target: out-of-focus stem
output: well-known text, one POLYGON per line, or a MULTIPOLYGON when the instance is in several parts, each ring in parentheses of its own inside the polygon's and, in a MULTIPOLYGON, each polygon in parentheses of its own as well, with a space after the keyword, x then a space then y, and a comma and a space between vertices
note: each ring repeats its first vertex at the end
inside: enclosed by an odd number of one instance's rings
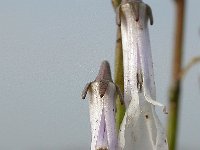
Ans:
MULTIPOLYGON (((121 31, 120 27, 117 27, 117 36, 116 40, 115 57, 115 79, 114 77, 115 82, 119 87, 122 93, 124 92, 124 84, 123 67, 123 59, 122 44, 121 35, 121 31)), ((120 103, 119 97, 118 96, 116 103, 117 108, 116 117, 116 123, 117 131, 119 130, 121 122, 122 122, 124 116, 125 110, 125 106, 120 103)), ((112 0, 112 2, 114 10, 120 5, 121 1, 122 0, 112 0)))
POLYGON ((176 149, 177 131, 179 115, 179 111, 180 101, 179 99, 181 91, 181 85, 180 74, 182 70, 182 61, 183 49, 184 29, 185 9, 185 0, 175 0, 176 10, 176 24, 175 39, 174 48, 173 53, 174 51, 173 63, 172 78, 172 82, 170 87, 169 102, 169 109, 168 128, 168 134, 169 148, 170 150, 174 150, 176 149))
POLYGON ((190 68, 194 66, 196 64, 200 62, 200 56, 199 56, 192 58, 188 64, 183 68, 182 69, 182 70, 179 77, 181 79, 186 75, 190 68))

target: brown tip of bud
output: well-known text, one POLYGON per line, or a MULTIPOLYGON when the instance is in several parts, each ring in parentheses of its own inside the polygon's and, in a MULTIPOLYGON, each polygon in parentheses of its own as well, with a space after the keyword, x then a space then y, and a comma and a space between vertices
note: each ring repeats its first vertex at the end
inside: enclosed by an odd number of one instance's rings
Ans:
POLYGON ((105 80, 112 81, 111 75, 110 66, 108 62, 109 61, 104 60, 101 64, 99 72, 95 80, 98 81, 105 80))

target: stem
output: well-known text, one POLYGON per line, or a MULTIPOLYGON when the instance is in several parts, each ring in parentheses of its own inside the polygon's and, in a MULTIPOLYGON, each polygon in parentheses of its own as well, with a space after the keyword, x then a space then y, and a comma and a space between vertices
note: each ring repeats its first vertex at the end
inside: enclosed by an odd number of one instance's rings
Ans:
POLYGON ((185 10, 185 0, 175 0, 176 10, 176 26, 175 41, 174 50, 173 65, 172 80, 169 97, 169 109, 168 128, 168 134, 169 148, 170 150, 174 150, 176 149, 177 131, 179 115, 179 113, 180 99, 179 101, 181 90, 181 80, 179 77, 180 74, 182 70, 182 65, 183 45, 184 28, 185 10))
POLYGON ((117 7, 121 4, 121 0, 112 0, 112 4, 115 11, 117 7))
MULTIPOLYGON (((119 27, 117 29, 117 38, 116 42, 115 57, 115 82, 119 87, 122 93, 124 93, 124 84, 123 67, 123 55, 122 48, 121 31, 119 27)), ((117 131, 119 130, 121 122, 122 122, 124 116, 125 110, 125 105, 121 105, 121 103, 119 99, 119 98, 118 96, 116 103, 117 110, 116 115, 116 121, 117 131)))
POLYGON ((186 75, 190 68, 191 68, 196 64, 200 62, 200 56, 199 56, 192 58, 188 64, 183 68, 182 69, 182 70, 179 77, 181 79, 186 75))
MULTIPOLYGON (((117 27, 117 37, 116 41, 115 56, 115 82, 119 87, 122 93, 124 92, 124 84, 123 67, 123 59, 122 44, 121 35, 121 31, 120 27, 117 27)), ((116 125, 117 131, 119 131, 120 125, 123 119, 125 111, 125 106, 123 105, 121 105, 119 97, 117 97, 116 105, 117 109, 116 116, 116 125)), ((112 0, 112 2, 114 10, 120 5, 121 1, 122 0, 112 0)))

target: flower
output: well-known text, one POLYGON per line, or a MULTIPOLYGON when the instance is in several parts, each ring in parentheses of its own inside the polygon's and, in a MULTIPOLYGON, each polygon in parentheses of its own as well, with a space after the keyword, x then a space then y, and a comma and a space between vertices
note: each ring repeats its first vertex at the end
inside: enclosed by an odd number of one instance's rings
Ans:
POLYGON ((156 114, 154 105, 163 106, 165 112, 165 106, 155 101, 156 97, 156 89, 154 79, 152 58, 151 54, 151 50, 148 27, 148 19, 150 19, 150 23, 153 24, 153 20, 151 8, 146 4, 139 0, 133 1, 135 0, 124 0, 120 6, 118 10, 117 21, 121 25, 122 41, 123 50, 124 70, 124 99, 126 107, 126 112, 122 123, 120 128, 118 144, 118 150, 168 150, 168 145, 164 128, 162 127, 161 123, 156 114))
POLYGON ((99 73, 94 82, 87 83, 82 93, 82 99, 86 99, 85 98, 88 91, 89 96, 89 100, 90 120, 92 137, 91 146, 91 150, 116 150, 117 146, 117 133, 115 125, 115 113, 116 109, 115 106, 116 94, 118 93, 121 98, 122 101, 122 97, 123 98, 117 85, 114 84, 111 77, 110 67, 108 62, 107 61, 103 61, 100 68, 99 73))

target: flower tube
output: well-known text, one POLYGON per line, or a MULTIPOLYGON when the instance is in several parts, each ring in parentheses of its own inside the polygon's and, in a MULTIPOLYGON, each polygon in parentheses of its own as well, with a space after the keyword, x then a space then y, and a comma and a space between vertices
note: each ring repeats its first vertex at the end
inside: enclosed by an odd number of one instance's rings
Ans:
POLYGON ((123 51, 124 69, 124 99, 126 107, 126 112, 122 123, 120 128, 119 135, 118 149, 121 150, 167 150, 168 146, 165 131, 161 124, 155 111, 154 105, 163 106, 165 112, 165 106, 155 101, 156 97, 156 91, 154 79, 153 67, 148 27, 148 20, 150 20, 150 24, 153 24, 153 20, 151 8, 140 0, 124 0, 120 6, 118 10, 117 21, 121 26, 122 40, 123 51))
POLYGON ((123 98, 117 85, 114 84, 111 77, 110 67, 108 62, 107 61, 103 61, 100 68, 99 73, 94 82, 87 83, 82 93, 82 99, 86 99, 85 98, 88 91, 89 99, 90 120, 92 137, 91 146, 91 150, 116 150, 117 148, 117 133, 115 125, 115 116, 116 108, 115 106, 116 94, 119 94, 121 101, 123 98))

